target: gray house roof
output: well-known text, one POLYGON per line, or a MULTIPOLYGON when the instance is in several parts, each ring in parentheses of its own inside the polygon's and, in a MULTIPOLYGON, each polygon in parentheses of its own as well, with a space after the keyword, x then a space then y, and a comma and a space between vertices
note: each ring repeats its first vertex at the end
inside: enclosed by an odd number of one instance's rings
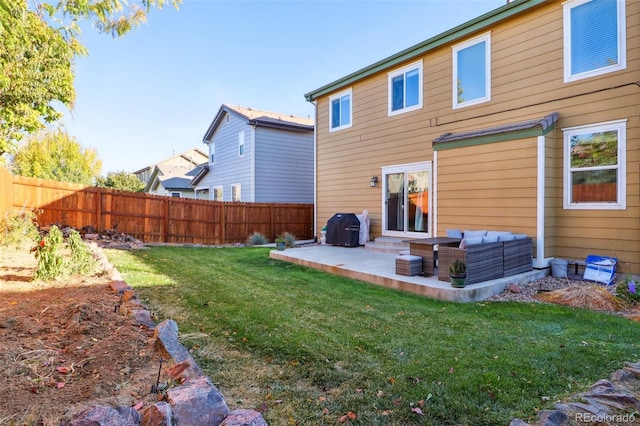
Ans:
POLYGON ((227 113, 236 115, 246 120, 248 125, 304 131, 312 131, 314 128, 314 122, 311 118, 306 118, 274 112, 265 111, 248 107, 232 106, 223 104, 220 108, 206 132, 203 138, 204 143, 209 140, 224 117, 227 113))
POLYGON ((406 61, 411 60, 441 46, 466 37, 473 33, 489 28, 498 22, 526 11, 543 3, 548 0, 515 0, 505 5, 460 25, 386 58, 310 92, 304 95, 307 101, 313 101, 322 96, 348 86, 364 78, 396 66, 406 61))

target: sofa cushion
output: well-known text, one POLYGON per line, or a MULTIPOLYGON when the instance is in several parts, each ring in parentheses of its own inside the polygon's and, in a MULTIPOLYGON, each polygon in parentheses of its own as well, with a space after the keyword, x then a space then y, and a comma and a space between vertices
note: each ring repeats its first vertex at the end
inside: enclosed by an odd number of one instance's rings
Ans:
POLYGON ((508 231, 487 231, 486 237, 487 235, 487 237, 498 236, 498 237, 504 235, 512 235, 512 232, 508 231))
POLYGON ((447 229, 446 232, 446 236, 450 238, 462 238, 462 233, 460 229, 447 229))
POLYGON ((518 240, 524 239, 528 238, 528 235, 526 234, 513 234, 515 235, 515 239, 518 240))
POLYGON ((510 241, 515 240, 515 235, 511 234, 507 234, 509 235, 502 235, 498 236, 498 241, 501 242, 506 241, 510 241))
POLYGON ((482 237, 482 243, 491 243, 498 242, 499 235, 490 235, 492 236, 487 235, 487 236, 482 237))
POLYGON ((464 249, 471 245, 473 245, 482 244, 483 240, 483 237, 475 237, 471 238, 464 238, 461 242, 459 248, 464 249))
POLYGON ((486 230, 465 230, 463 236, 464 234, 464 238, 470 238, 481 237, 486 236, 487 232, 486 230))

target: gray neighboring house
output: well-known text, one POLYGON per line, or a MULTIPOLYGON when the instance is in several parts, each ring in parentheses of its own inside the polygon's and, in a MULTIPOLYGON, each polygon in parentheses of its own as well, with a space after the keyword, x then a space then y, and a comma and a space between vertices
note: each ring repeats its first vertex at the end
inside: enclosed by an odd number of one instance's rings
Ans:
POLYGON ((314 203, 314 124, 313 119, 237 106, 231 106, 223 104, 204 135, 203 142, 208 145, 209 156, 208 163, 194 179, 191 183, 197 194, 208 194, 210 200, 225 201, 301 203, 314 203))
POLYGON ((179 154, 168 158, 152 166, 148 166, 133 173, 146 184, 144 192, 157 195, 190 198, 194 198, 195 194, 194 189, 191 185, 191 181, 206 165, 208 157, 206 153, 196 148, 194 148, 179 154))

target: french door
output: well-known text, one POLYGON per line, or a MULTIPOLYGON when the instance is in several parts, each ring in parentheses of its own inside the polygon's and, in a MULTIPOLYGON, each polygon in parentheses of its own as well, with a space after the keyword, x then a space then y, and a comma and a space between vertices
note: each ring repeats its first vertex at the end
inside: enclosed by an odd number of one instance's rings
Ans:
POLYGON ((405 237, 420 237, 425 238, 431 236, 431 180, 431 162, 426 162, 382 167, 383 181, 383 235, 405 237))

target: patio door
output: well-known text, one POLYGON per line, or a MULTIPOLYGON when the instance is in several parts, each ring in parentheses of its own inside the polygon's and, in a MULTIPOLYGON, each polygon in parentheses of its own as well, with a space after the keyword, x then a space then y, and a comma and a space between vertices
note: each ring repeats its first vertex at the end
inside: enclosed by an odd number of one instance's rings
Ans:
POLYGON ((426 238, 431 236, 431 162, 426 162, 384 167, 382 168, 383 178, 383 235, 389 236, 426 238))

